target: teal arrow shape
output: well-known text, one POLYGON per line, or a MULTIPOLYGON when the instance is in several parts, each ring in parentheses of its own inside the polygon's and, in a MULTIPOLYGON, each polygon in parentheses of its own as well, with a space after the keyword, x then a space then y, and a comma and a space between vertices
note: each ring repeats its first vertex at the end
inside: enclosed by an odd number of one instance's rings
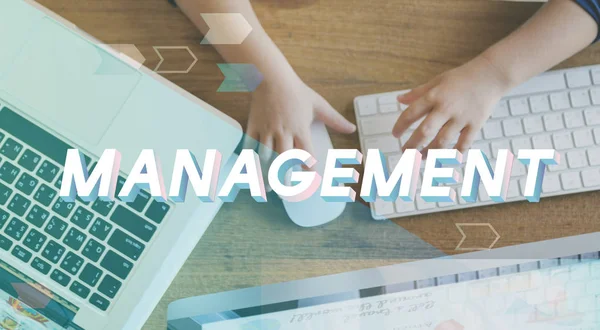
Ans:
POLYGON ((217 92, 253 92, 260 84, 264 78, 261 72, 252 64, 218 64, 219 68, 225 77, 225 79, 219 88, 217 92))

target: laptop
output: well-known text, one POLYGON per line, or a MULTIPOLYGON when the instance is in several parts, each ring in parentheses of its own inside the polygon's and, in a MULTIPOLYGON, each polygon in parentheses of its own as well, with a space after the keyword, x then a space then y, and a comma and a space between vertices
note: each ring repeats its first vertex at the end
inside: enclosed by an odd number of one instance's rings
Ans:
MULTIPOLYGON (((225 160, 231 157, 242 136, 240 124, 127 57, 105 46, 70 23, 34 2, 26 0, 2 0, 0 4, 0 196, 0 329, 140 329, 219 209, 220 203, 201 203, 197 198, 188 198, 184 203, 156 202, 143 190, 133 202, 65 202, 58 198, 62 167, 68 148, 76 148, 83 152, 90 169, 105 149, 118 149, 122 155, 117 191, 142 149, 153 149, 161 160, 173 160, 177 149, 190 149, 202 163, 206 149, 219 149, 225 160)), ((173 163, 162 162, 163 173, 171 173, 173 163)))
POLYGON ((355 330, 374 329, 389 330, 412 329, 458 330, 463 329, 600 329, 600 232, 448 257, 418 261, 327 276, 183 299, 170 303, 168 311, 168 330, 355 330))

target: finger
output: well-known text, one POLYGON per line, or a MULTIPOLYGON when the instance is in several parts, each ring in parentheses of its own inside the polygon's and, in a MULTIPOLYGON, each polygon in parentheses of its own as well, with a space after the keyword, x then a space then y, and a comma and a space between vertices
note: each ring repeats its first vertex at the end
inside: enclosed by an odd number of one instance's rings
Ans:
POLYGON ((259 136, 258 132, 255 131, 248 128, 247 133, 244 135, 243 140, 243 149, 248 149, 252 150, 257 151, 259 143, 259 136))
POLYGON ((293 149, 294 144, 293 137, 289 135, 285 134, 281 134, 276 137, 275 144, 276 148, 275 150, 278 154, 282 154, 284 152, 288 150, 293 149))
POLYGON ((327 126, 340 133, 346 134, 350 134, 355 132, 356 126, 348 120, 331 106, 328 102, 321 98, 315 108, 316 112, 316 118, 321 121, 327 126))
POLYGON ((477 133, 480 129, 480 127, 466 126, 461 132, 460 136, 456 145, 455 148, 456 149, 463 153, 467 152, 467 149, 472 145, 475 140, 477 133))
POLYGON ((433 106, 423 98, 420 98, 401 114, 393 128, 392 133, 396 138, 400 138, 412 124, 420 119, 429 112, 430 112, 433 106))
POLYGON ((432 81, 417 87, 413 89, 407 93, 402 95, 399 95, 397 98, 398 102, 408 105, 409 105, 415 101, 420 98, 430 89, 433 84, 433 79, 432 81))
POLYGON ((456 141, 455 138, 459 135, 461 131, 464 127, 464 124, 454 120, 450 120, 445 124, 437 135, 434 139, 423 151, 424 155, 429 149, 444 149, 450 146, 451 142, 456 141))
MULTIPOLYGON (((301 149, 306 151, 314 157, 315 157, 311 134, 307 132, 302 134, 301 134, 294 138, 294 147, 297 149, 301 149)), ((306 166, 303 166, 304 169, 307 169, 306 166)))
POLYGON ((402 150, 411 149, 417 149, 422 146, 436 136, 440 130, 445 124, 448 120, 447 116, 439 114, 440 113, 434 111, 430 114, 429 114, 421 124, 413 133, 409 139, 402 148, 402 150))
POLYGON ((271 190, 270 186, 268 182, 268 170, 270 166, 273 153, 273 138, 269 135, 261 136, 260 143, 258 147, 258 153, 261 165, 261 170, 266 189, 269 193, 271 190))

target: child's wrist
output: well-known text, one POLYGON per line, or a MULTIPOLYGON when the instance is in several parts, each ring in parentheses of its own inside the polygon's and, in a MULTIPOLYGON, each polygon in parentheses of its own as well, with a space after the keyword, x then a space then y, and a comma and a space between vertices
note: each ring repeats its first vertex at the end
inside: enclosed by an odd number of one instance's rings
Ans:
POLYGON ((486 73, 486 78, 490 79, 492 86, 496 87, 496 92, 501 94, 499 95, 504 95, 512 89, 518 84, 517 80, 511 73, 507 68, 503 67, 496 62, 494 56, 488 52, 484 52, 479 56, 472 61, 483 68, 482 72, 486 73))

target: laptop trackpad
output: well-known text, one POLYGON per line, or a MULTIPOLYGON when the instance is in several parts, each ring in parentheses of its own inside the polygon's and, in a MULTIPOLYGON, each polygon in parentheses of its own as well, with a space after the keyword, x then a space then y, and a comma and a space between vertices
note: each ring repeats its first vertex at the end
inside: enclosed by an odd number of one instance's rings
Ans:
POLYGON ((141 74, 136 70, 123 63, 101 48, 88 41, 48 18, 44 17, 5 76, 0 82, 0 88, 33 110, 43 115, 44 121, 50 120, 70 133, 96 146, 109 126, 120 110, 139 81, 141 74))

